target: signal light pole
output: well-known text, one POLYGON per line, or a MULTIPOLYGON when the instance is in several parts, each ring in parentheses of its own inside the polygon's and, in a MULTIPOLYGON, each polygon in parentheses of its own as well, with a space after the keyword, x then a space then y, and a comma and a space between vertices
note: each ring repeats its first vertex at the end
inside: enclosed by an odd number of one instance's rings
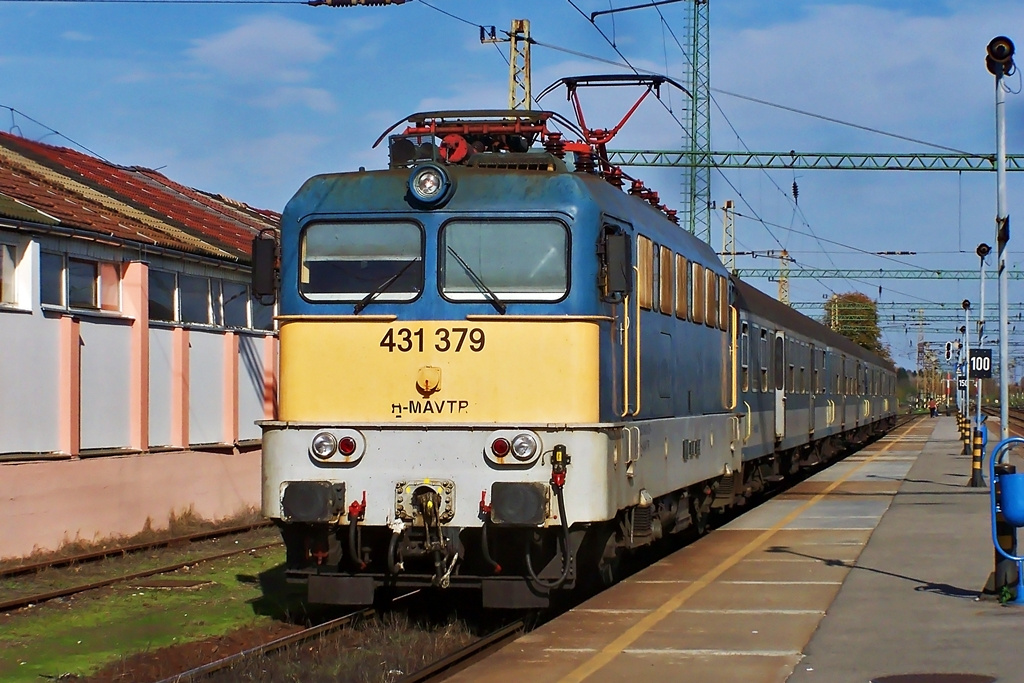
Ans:
POLYGON ((997 142, 997 207, 996 228, 998 276, 999 308, 1000 412, 1000 441, 1009 437, 1008 390, 1009 385, 1008 316, 1008 278, 1006 249, 1009 238, 1009 218, 1006 205, 1005 111, 1005 96, 1003 79, 1016 69, 1013 61, 1014 43, 1006 36, 998 36, 988 43, 986 64, 987 68, 996 78, 995 91, 997 142))

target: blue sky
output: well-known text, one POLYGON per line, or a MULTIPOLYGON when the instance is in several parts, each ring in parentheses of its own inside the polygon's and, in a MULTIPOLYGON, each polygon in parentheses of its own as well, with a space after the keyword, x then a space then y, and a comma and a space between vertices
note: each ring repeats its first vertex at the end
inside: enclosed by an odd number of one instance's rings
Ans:
MULTIPOLYGON (((278 4, 176 5, 0 1, 5 40, 0 56, 0 120, 7 130, 54 144, 71 145, 51 128, 114 163, 155 167, 179 182, 279 211, 305 178, 316 173, 385 166, 385 152, 369 147, 384 129, 411 112, 434 109, 505 107, 507 96, 507 45, 481 45, 475 23, 507 30, 513 18, 527 18, 536 41, 618 62, 619 58, 598 31, 566 0, 429 0, 429 5, 466 20, 466 24, 415 0, 399 6, 339 8, 278 4)), ((1004 33, 1024 45, 1024 3, 1010 0, 816 0, 711 0, 711 87, 970 152, 994 152, 994 80, 984 67, 984 48, 992 37, 1004 33)), ((789 249, 799 267, 977 269, 976 245, 994 242, 995 179, 993 174, 741 170, 712 175, 712 200, 734 199, 743 216, 759 215, 768 225, 743 217, 736 220, 739 250, 789 249), (918 254, 886 259, 863 252, 914 251, 918 254), (789 193, 794 179, 800 188, 798 209, 789 193)), ((716 150, 847 152, 935 152, 940 150, 815 119, 714 92, 712 146, 716 150)), ((686 3, 651 9, 596 20, 634 66, 679 77, 684 62, 670 31, 682 36, 686 3)), ((819 301, 832 292, 858 291, 902 306, 900 317, 917 302, 978 301, 977 281, 881 281, 856 281, 791 279, 792 301, 819 301)), ((662 106, 647 103, 611 147, 676 150, 683 133, 662 106)), ((534 93, 561 76, 616 71, 615 67, 547 47, 533 47, 534 93)), ((584 93, 590 125, 613 125, 626 107, 621 89, 610 96, 584 93)), ((898 363, 914 368, 917 330, 902 323, 888 326, 885 334, 898 363)), ((1024 152, 1024 96, 1008 94, 1008 151, 1024 152)), ((679 206, 679 172, 634 168, 671 205, 679 206)), ((574 0, 584 13, 636 4, 637 0, 574 0)), ((1009 176, 1008 208, 1024 210, 1024 177, 1009 176)), ((937 343, 953 336, 953 323, 930 324, 926 338, 937 343)), ((565 98, 556 92, 541 103, 568 115, 565 98)), ((1011 267, 1016 268, 1024 242, 1010 238, 1011 267)), ((713 247, 721 248, 721 215, 713 217, 713 247)), ((740 268, 769 267, 774 261, 739 259, 740 268)), ((678 93, 665 100, 676 113, 682 109, 678 93)), ((777 293, 775 282, 755 281, 766 292, 777 293)), ((1023 287, 1011 282, 1011 298, 1018 302, 1023 287)), ((1024 322, 1011 339, 1024 342, 1024 322)))

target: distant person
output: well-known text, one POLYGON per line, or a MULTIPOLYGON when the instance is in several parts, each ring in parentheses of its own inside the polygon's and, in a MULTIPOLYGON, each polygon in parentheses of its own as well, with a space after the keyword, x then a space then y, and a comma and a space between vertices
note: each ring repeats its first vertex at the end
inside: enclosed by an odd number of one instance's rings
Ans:
POLYGON ((930 417, 937 417, 937 405, 936 400, 933 398, 929 400, 928 405, 930 413, 930 417))

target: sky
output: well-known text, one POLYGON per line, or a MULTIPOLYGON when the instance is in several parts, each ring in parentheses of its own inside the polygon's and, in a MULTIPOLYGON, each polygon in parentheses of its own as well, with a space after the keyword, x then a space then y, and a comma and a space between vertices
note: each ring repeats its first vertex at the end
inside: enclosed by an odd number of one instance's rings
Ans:
MULTIPOLYGON (((178 182, 279 211, 307 177, 319 173, 386 167, 386 151, 370 145, 388 127, 415 111, 507 107, 508 44, 480 44, 478 25, 507 30, 513 18, 531 21, 533 94, 562 76, 627 72, 607 60, 681 79, 687 1, 588 19, 591 12, 642 4, 642 0, 413 0, 397 6, 335 8, 298 3, 41 2, 0 0, 0 21, 6 38, 0 52, 0 126, 28 138, 84 150, 118 164, 154 167, 178 182)), ((891 153, 960 151, 991 154, 995 151, 994 79, 984 66, 985 45, 999 34, 1024 42, 1024 3, 1016 0, 709 0, 713 151, 891 153), (828 121, 826 117, 891 134, 885 135, 828 121), (781 105, 773 108, 733 94, 781 105)), ((980 294, 978 280, 814 279, 791 276, 801 268, 978 270, 977 244, 995 244, 996 181, 994 173, 741 170, 712 171, 712 202, 735 201, 737 250, 791 253, 790 301, 823 303, 830 294, 858 291, 896 309, 882 308, 885 338, 898 365, 914 369, 919 335, 938 349, 962 323, 927 310, 921 326, 915 305, 972 301, 976 318, 980 294), (914 252, 899 256, 875 256, 878 251, 914 252)), ((676 121, 685 111, 682 93, 663 91, 663 104, 647 101, 611 145, 613 149, 680 150, 685 134, 676 121)), ((618 87, 613 92, 583 91, 588 124, 611 127, 627 109, 633 95, 618 87)), ((1024 153, 1024 100, 1021 77, 1007 78, 1007 152, 1024 153)), ((681 172, 674 169, 625 169, 659 191, 665 204, 681 208, 681 172)), ((1007 181, 1007 208, 1024 207, 1024 173, 1009 173, 1007 181)), ((996 290, 990 274, 985 294, 988 343, 994 343, 996 290)), ((1011 353, 1024 373, 1024 321, 1010 331, 1011 353)), ((738 256, 738 268, 771 268, 779 261, 765 256, 738 256)), ((563 93, 556 91, 537 105, 571 115, 563 93)), ((712 214, 712 247, 722 249, 721 211, 712 214)), ((1012 232, 1008 250, 1010 269, 1020 269, 1016 246, 1012 232)), ((1011 280, 1009 301, 1021 302, 1024 285, 1011 280)), ((752 284, 775 296, 777 282, 753 279, 752 284)))

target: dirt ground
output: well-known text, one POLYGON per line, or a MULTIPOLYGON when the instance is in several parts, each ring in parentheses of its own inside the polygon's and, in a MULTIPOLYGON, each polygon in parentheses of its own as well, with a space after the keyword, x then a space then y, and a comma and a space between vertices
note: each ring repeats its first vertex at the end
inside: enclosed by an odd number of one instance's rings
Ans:
POLYGON ((302 630, 301 626, 278 622, 262 627, 247 627, 225 635, 133 655, 106 667, 92 676, 70 679, 84 683, 143 683, 147 681, 157 681, 266 643, 276 638, 283 637, 302 630))

